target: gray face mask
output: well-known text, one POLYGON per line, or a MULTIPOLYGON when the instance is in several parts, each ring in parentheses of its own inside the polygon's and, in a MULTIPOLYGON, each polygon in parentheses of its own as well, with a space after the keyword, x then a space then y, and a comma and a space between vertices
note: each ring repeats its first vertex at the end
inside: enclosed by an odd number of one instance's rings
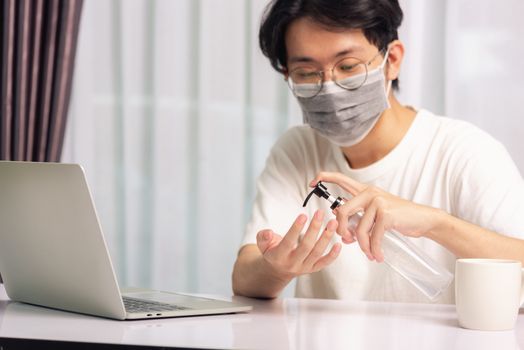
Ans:
MULTIPOLYGON (((330 81, 325 83, 321 91, 316 96, 309 98, 297 97, 303 112, 304 122, 334 143, 342 147, 348 147, 356 144, 366 137, 375 125, 383 111, 389 107, 388 95, 391 84, 390 80, 386 89, 385 77, 383 69, 389 53, 387 51, 384 60, 380 66, 369 72, 365 83, 356 90, 347 90, 330 81)), ((303 87, 296 85, 295 89, 308 89, 307 84, 303 87)), ((347 81, 360 78, 350 77, 347 81)))

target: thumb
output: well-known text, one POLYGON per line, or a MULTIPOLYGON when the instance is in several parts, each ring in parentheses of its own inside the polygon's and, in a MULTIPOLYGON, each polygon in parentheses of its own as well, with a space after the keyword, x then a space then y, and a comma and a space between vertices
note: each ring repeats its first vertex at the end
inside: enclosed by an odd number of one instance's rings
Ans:
POLYGON ((270 247, 273 237, 273 233, 271 230, 267 229, 268 230, 262 230, 258 232, 257 237, 257 245, 262 254, 264 254, 270 247))

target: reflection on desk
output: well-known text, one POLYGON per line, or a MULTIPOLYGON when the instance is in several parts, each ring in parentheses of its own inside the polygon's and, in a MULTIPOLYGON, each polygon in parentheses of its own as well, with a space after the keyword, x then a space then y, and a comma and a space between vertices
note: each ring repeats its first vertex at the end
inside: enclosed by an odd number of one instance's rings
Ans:
MULTIPOLYGON (((500 332, 486 332, 466 330, 458 327, 454 305, 413 304, 339 301, 335 300, 306 299, 248 300, 255 307, 252 312, 245 314, 206 316, 138 321, 116 321, 55 310, 9 301, 0 293, 0 337, 40 339, 102 343, 204 348, 281 349, 493 349, 524 349, 524 310, 521 310, 515 330, 500 332)), ((245 302, 245 298, 232 298, 245 302)))

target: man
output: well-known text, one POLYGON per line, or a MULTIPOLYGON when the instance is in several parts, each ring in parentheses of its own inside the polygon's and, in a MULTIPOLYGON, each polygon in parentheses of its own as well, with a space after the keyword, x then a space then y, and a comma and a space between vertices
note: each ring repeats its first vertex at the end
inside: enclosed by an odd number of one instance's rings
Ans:
MULTIPOLYGON (((484 132, 466 122, 436 116, 427 111, 401 105, 392 91, 398 88, 398 77, 404 54, 404 47, 397 34, 403 15, 397 0, 275 0, 267 8, 259 33, 261 49, 276 69, 283 74, 303 110, 305 125, 292 128, 274 146, 257 184, 257 195, 252 215, 233 272, 233 289, 236 294, 255 297, 276 297, 290 281, 297 277, 296 296, 311 297, 401 301, 428 301, 404 279, 383 263, 382 238, 386 230, 399 231, 440 264, 453 271, 456 257, 476 257, 524 260, 524 182, 518 170, 502 145, 484 132), (319 181, 327 182, 331 193, 350 199, 332 213, 324 199, 313 199, 307 209, 312 220, 307 224, 307 215, 301 213, 293 222, 307 193, 319 181), (347 230, 348 218, 360 211, 365 213, 354 233, 347 230)), ((450 303, 455 302, 451 286, 440 297, 439 302, 450 303)))

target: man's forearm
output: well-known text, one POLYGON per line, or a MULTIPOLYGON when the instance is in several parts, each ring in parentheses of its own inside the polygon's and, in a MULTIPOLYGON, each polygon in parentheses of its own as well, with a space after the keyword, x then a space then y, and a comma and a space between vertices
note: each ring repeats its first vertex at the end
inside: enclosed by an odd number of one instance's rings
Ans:
POLYGON ((434 229, 427 233, 425 236, 435 241, 448 249, 459 258, 494 258, 520 260, 524 265, 524 240, 506 236, 483 228, 452 216, 443 211, 437 210, 434 229))
POLYGON ((235 295, 240 295, 249 297, 268 298, 276 298, 290 281, 292 277, 279 276, 264 260, 261 253, 256 245, 248 245, 243 248, 239 254, 234 266, 232 278, 233 291, 235 295))

